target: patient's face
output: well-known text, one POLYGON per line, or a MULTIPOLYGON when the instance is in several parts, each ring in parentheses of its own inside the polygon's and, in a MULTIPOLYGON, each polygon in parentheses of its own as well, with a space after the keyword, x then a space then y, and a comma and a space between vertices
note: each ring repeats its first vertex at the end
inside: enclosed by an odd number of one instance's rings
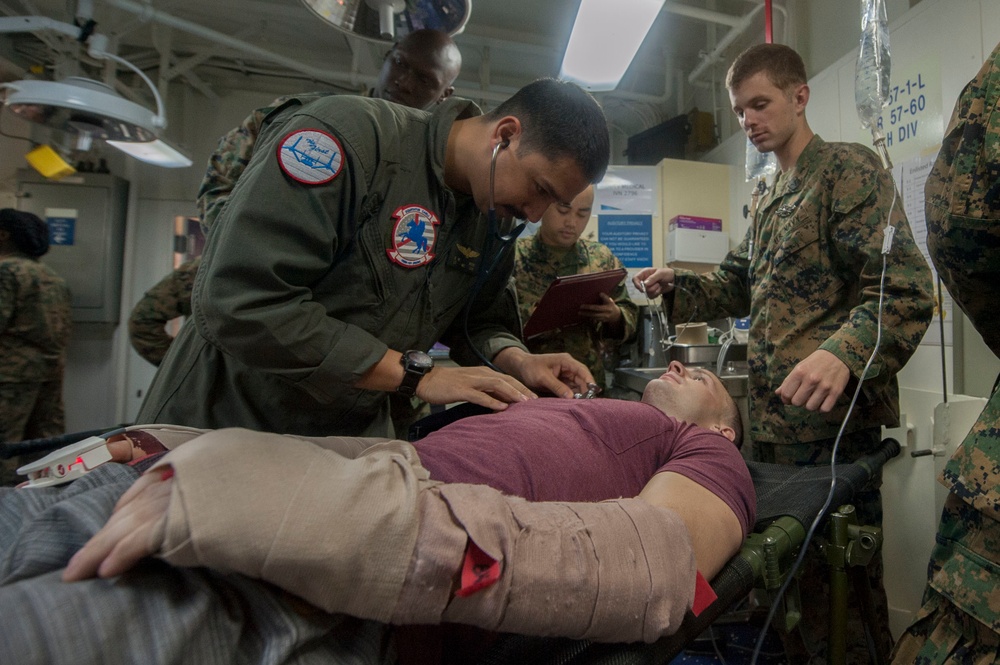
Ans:
POLYGON ((657 379, 649 382, 644 391, 641 401, 657 408, 674 418, 708 428, 721 423, 729 397, 724 386, 717 376, 708 370, 697 368, 689 368, 675 361, 670 363, 666 372, 657 379))

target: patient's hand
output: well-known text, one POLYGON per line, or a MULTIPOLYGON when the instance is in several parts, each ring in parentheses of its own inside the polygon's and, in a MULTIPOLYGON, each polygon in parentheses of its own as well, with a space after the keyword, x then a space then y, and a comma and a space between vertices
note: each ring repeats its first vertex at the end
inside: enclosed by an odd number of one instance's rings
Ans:
POLYGON ((173 468, 164 466, 147 473, 140 477, 118 502, 110 518, 103 528, 88 541, 70 560, 63 574, 63 580, 68 582, 77 581, 97 576, 104 578, 116 576, 133 567, 139 560, 156 552, 162 535, 157 534, 166 515, 171 495, 173 468))

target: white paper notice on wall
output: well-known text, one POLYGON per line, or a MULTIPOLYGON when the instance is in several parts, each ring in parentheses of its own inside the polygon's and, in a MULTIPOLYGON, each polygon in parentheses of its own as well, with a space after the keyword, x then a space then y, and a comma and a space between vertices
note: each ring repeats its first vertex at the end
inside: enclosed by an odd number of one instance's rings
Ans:
POLYGON ((946 289, 942 289, 940 295, 937 290, 937 274, 931 261, 927 244, 927 229, 926 225, 924 187, 937 155, 933 154, 920 156, 901 161, 893 167, 893 173, 901 199, 902 204, 916 243, 927 261, 934 275, 935 305, 934 318, 923 340, 923 344, 938 345, 942 344, 942 328, 945 345, 953 345, 953 332, 954 304, 946 289), (943 326, 940 318, 943 311, 943 326))

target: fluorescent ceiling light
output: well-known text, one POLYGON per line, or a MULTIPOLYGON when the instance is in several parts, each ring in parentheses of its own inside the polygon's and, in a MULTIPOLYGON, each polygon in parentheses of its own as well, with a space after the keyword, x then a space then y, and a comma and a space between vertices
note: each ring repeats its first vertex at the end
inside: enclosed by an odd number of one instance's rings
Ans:
POLYGON ((192 160, 160 139, 148 142, 128 142, 109 140, 106 143, 120 150, 141 161, 162 167, 173 168, 184 168, 192 165, 192 160))
POLYGON ((585 88, 594 91, 613 90, 618 84, 664 4, 664 0, 582 0, 564 57, 560 73, 560 79, 573 81, 585 88))

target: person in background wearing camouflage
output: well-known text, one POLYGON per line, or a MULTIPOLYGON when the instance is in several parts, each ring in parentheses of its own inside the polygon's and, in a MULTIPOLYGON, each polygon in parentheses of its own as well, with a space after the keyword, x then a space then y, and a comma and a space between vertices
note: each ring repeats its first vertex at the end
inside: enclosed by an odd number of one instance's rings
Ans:
MULTIPOLYGON (((64 414, 62 394, 63 376, 71 328, 71 298, 67 284, 53 270, 37 260, 49 250, 48 228, 44 221, 32 214, 7 208, 0 210, 0 444, 64 434, 64 414)), ((0 461, 0 485, 12 485, 24 479, 16 476, 16 467, 34 460, 14 458, 0 461)))
POLYGON ((173 338, 165 329, 166 323, 176 318, 191 315, 191 295, 197 270, 201 262, 199 257, 181 265, 146 292, 144 296, 134 307, 129 318, 129 332, 131 345, 140 356, 152 364, 158 366, 166 355, 173 338))
MULTIPOLYGON (((397 42, 386 55, 375 86, 368 92, 368 96, 389 101, 413 108, 429 110, 455 92, 453 84, 461 69, 461 53, 448 33, 431 29, 424 29, 409 33, 397 42)), ((250 159, 258 136, 268 116, 294 98, 304 104, 335 93, 325 92, 314 92, 279 97, 266 106, 255 110, 237 127, 222 137, 216 150, 211 156, 197 198, 203 230, 207 233, 250 159)))
MULTIPOLYGON (((551 282, 557 277, 619 269, 623 265, 604 244, 580 238, 590 218, 594 199, 594 187, 590 186, 569 203, 555 203, 544 212, 538 232, 534 236, 519 239, 516 244, 515 280, 522 324, 527 321, 551 282)), ((639 307, 628 298, 624 282, 611 294, 602 294, 602 303, 581 305, 581 313, 589 322, 572 328, 550 332, 525 342, 530 351, 537 353, 566 352, 586 365, 602 389, 606 388, 604 355, 615 351, 620 343, 630 341, 635 335, 639 307)))
MULTIPOLYGON (((837 450, 837 462, 851 462, 879 447, 882 426, 895 427, 900 419, 896 375, 912 355, 928 327, 933 311, 931 271, 914 241, 891 176, 873 152, 858 144, 826 143, 810 129, 804 114, 810 93, 802 58, 784 45, 762 44, 746 50, 733 63, 726 78, 732 107, 744 131, 759 151, 775 153, 781 172, 756 213, 741 245, 729 253, 717 271, 700 276, 686 270, 643 269, 633 279, 644 284, 651 298, 665 292, 675 320, 749 316, 749 418, 754 457, 760 461, 793 465, 829 464, 837 435, 880 332, 881 341, 837 450), (886 223, 895 227, 895 238, 888 255, 881 255, 886 223), (879 331, 880 284, 885 259, 884 298, 879 331)), ((804 610, 799 632, 783 636, 790 663, 823 662, 828 628, 827 569, 821 557, 807 558, 800 586, 804 610)), ((874 592, 877 620, 871 631, 884 655, 892 647, 880 557, 868 569, 874 592)), ((871 487, 855 495, 860 523, 881 526, 880 475, 871 487)), ((859 611, 853 608, 848 623, 848 663, 870 662, 859 611)))
MULTIPOLYGON (((922 609, 896 646, 893 665, 924 664, 986 665, 1000 661, 1000 460, 1000 392, 995 389, 975 425, 938 478, 949 489, 929 567, 929 578, 922 609)), ((994 353, 1000 357, 1000 331, 997 326, 995 290, 1000 271, 1000 111, 1000 43, 974 79, 963 89, 943 139, 941 150, 924 188, 930 257, 953 298, 994 353)))

